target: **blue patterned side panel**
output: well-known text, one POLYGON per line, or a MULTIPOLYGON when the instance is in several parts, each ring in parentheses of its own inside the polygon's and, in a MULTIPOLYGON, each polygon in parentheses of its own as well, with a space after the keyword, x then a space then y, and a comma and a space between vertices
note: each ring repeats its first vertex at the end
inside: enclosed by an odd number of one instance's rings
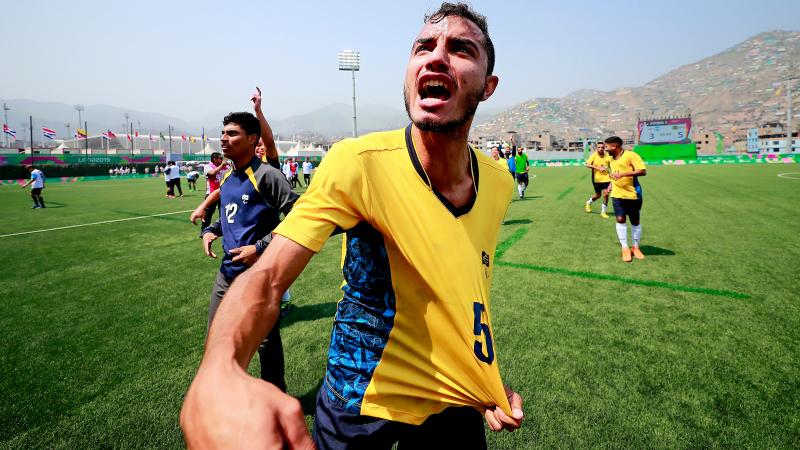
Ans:
POLYGON ((634 187, 637 195, 637 199, 642 199, 643 195, 643 191, 641 186, 638 180, 638 177, 634 177, 633 182, 634 187))
POLYGON ((388 258, 383 236, 368 224, 362 223, 346 233, 346 252, 343 269, 343 273, 346 284, 343 288, 343 298, 338 305, 330 345, 326 375, 326 384, 329 398, 353 414, 359 414, 363 397, 388 340, 395 316, 395 296, 392 287, 388 258))

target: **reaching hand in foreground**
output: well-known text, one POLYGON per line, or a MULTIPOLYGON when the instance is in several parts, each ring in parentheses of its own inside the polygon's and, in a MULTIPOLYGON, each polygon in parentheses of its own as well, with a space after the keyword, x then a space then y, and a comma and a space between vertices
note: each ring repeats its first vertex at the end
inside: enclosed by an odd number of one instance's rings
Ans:
POLYGON ((300 403, 271 384, 251 377, 238 367, 213 372, 201 368, 187 393, 180 416, 180 422, 188 449, 230 449, 251 448, 280 450, 284 448, 295 449, 314 449, 314 445, 308 432, 300 403))

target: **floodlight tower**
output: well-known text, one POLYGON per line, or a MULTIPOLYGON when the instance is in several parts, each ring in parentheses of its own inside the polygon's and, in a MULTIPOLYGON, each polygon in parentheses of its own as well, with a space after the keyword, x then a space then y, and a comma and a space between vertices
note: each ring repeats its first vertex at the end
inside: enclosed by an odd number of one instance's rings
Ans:
POLYGON ((360 53, 352 50, 343 50, 338 53, 339 69, 341 71, 351 71, 353 88, 353 137, 357 137, 357 119, 356 108, 355 71, 360 71, 360 53))

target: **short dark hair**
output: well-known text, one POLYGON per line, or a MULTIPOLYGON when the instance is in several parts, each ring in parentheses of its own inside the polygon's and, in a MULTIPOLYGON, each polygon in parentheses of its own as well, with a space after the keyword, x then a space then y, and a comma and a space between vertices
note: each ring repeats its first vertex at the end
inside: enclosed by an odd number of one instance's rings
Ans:
POLYGON ((623 145, 623 142, 621 138, 617 136, 612 136, 605 139, 604 143, 607 144, 615 144, 621 146, 623 145))
POLYGON ((220 158, 222 157, 222 154, 219 152, 214 152, 210 155, 211 159, 220 158))
POLYGON ((27 170, 32 170, 33 168, 33 166, 29 164, 27 165, 26 165, 23 167, 27 170))
POLYGON ((475 24, 481 31, 484 37, 484 48, 488 55, 487 76, 493 73, 495 61, 495 51, 493 43, 489 35, 486 17, 474 11, 469 4, 459 2, 457 3, 443 2, 437 11, 425 16, 424 22, 438 23, 447 17, 453 16, 468 20, 475 24))
POLYGON ((260 124, 259 120, 250 112, 231 112, 223 118, 223 126, 233 123, 239 126, 249 135, 254 135, 261 136, 260 124))

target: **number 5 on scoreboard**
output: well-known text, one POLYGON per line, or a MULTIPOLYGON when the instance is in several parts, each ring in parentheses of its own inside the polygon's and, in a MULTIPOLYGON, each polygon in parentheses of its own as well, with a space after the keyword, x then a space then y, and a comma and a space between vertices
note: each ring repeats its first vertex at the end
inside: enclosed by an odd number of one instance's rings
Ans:
POLYGON ((477 358, 484 363, 491 364, 494 359, 494 353, 491 333, 488 325, 481 322, 482 314, 485 309, 484 305, 479 302, 474 302, 473 306, 474 312, 474 327, 473 331, 475 336, 480 337, 483 333, 486 347, 486 352, 484 355, 483 345, 477 338, 474 342, 474 352, 477 358))

